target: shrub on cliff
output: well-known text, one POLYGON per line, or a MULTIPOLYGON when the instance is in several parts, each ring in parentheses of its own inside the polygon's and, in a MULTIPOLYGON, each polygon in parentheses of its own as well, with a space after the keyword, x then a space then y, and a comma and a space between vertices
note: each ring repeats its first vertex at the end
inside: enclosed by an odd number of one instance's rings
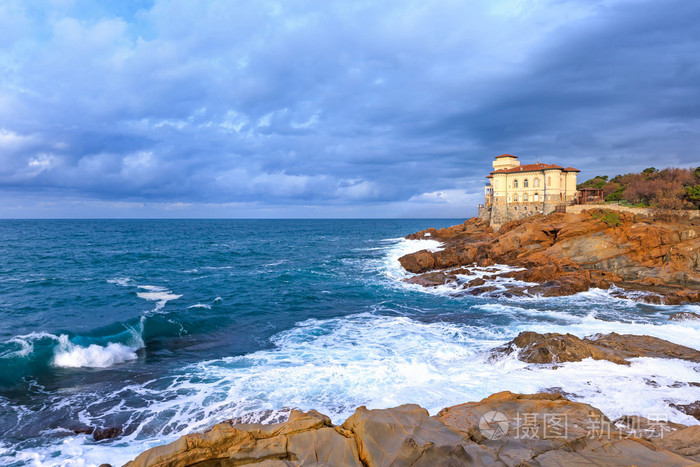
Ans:
POLYGON ((639 173, 631 173, 623 175, 618 175, 610 179, 606 176, 597 176, 578 185, 578 188, 595 188, 602 189, 606 202, 622 202, 638 206, 649 206, 664 210, 700 209, 700 167, 693 169, 667 168, 662 170, 651 167, 639 173))
POLYGON ((596 219, 600 219, 604 222, 610 227, 615 227, 619 226, 621 222, 620 219, 620 215, 618 212, 607 210, 604 211, 596 211, 591 214, 591 218, 592 217, 596 219))

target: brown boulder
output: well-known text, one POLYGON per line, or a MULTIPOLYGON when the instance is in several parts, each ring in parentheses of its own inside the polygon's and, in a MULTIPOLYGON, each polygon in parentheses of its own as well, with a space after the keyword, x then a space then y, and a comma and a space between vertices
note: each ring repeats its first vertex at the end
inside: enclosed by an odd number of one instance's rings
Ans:
POLYGON ((583 271, 561 274, 555 279, 547 281, 538 286, 531 287, 529 291, 533 294, 547 296, 545 297, 571 295, 588 290, 592 285, 587 273, 583 271))
POLYGON ((498 453, 499 459, 510 466, 560 466, 583 465, 649 466, 692 465, 692 461, 679 455, 661 450, 649 442, 630 437, 618 429, 597 409, 589 405, 570 401, 558 394, 516 394, 502 391, 478 402, 474 402, 443 409, 436 417, 446 425, 464 433, 476 442, 498 453))
POLYGON ((700 362, 700 351, 680 345, 655 337, 643 335, 622 335, 615 333, 611 333, 602 336, 585 338, 586 340, 598 346, 606 349, 626 359, 636 357, 669 358, 674 358, 696 362, 700 362))
POLYGON ((465 287, 476 287, 484 285, 486 282, 486 280, 482 278, 476 278, 469 281, 469 282, 465 284, 465 287))
POLYGON ((277 461, 268 465, 299 465, 299 461, 324 465, 344 465, 361 467, 359 460, 355 438, 351 434, 332 426, 329 418, 314 411, 304 413, 295 410, 291 412, 288 422, 267 425, 251 424, 230 425, 225 423, 214 426, 210 431, 184 436, 172 443, 147 450, 124 467, 182 467, 207 463, 211 465, 259 465, 263 461, 270 462, 277 461))
POLYGON ((341 427, 356 434, 361 461, 367 466, 409 466, 460 465, 504 465, 496 461, 495 455, 484 448, 473 443, 430 416, 426 410, 417 405, 403 405, 397 408, 382 410, 369 410, 361 406, 341 427))
POLYGON ((587 358, 592 358, 598 360, 609 360, 619 364, 630 364, 625 359, 592 345, 584 340, 570 334, 565 335, 554 333, 541 334, 526 331, 521 333, 510 342, 493 350, 497 354, 504 353, 509 354, 516 350, 521 349, 518 354, 518 359, 525 362, 542 364, 547 363, 577 362, 587 358))
POLYGON ((422 250, 415 253, 403 256, 399 260, 402 267, 408 271, 414 273, 420 273, 434 269, 436 263, 432 253, 427 250, 422 250))
POLYGON ((510 342, 493 350, 495 354, 509 354, 519 349, 518 359, 530 363, 548 363, 577 362, 589 357, 598 360, 606 360, 619 364, 629 364, 628 359, 636 357, 675 358, 696 362, 700 362, 700 352, 693 349, 650 336, 622 335, 611 333, 606 335, 581 339, 575 335, 553 333, 541 334, 526 331, 521 333, 510 342))

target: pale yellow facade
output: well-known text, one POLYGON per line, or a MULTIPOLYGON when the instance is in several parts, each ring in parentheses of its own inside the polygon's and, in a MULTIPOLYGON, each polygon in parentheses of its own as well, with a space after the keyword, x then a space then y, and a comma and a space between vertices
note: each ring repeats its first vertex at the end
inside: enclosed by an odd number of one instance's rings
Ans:
POLYGON ((489 177, 489 182, 485 188, 485 204, 537 204, 550 203, 554 204, 571 202, 576 194, 577 176, 578 170, 569 168, 566 169, 548 164, 532 164, 523 166, 516 156, 500 156, 493 161, 494 170, 489 177))
POLYGON ((577 182, 578 169, 550 164, 539 163, 522 165, 516 156, 505 154, 496 157, 493 163, 493 170, 488 177, 488 182, 485 187, 485 204, 479 206, 479 217, 489 221, 492 226, 496 228, 506 222, 542 213, 547 214, 553 212, 558 206, 570 204, 574 201, 577 192, 576 188, 577 182))

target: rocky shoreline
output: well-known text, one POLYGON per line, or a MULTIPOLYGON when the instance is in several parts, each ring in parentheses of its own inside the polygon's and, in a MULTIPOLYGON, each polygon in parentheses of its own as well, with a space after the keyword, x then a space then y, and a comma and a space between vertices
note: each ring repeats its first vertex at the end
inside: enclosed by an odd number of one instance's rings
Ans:
MULTIPOLYGON (((445 408, 434 416, 416 404, 374 410, 360 407, 339 426, 319 412, 292 410, 287 421, 269 424, 256 424, 230 420, 201 433, 187 435, 170 444, 149 449, 128 463, 126 467, 225 466, 426 466, 566 466, 589 465, 681 466, 700 465, 700 424, 685 425, 657 418, 628 415, 611 420, 596 407, 576 401, 577 395, 564 393, 561 388, 546 388, 537 394, 497 393, 482 400, 445 408)), ((492 296, 547 296, 570 295, 596 287, 648 302, 671 304, 700 302, 700 230, 697 220, 660 221, 623 213, 610 218, 604 210, 577 214, 554 213, 505 224, 497 233, 477 218, 446 229, 430 229, 407 236, 411 240, 438 240, 443 248, 435 251, 423 250, 400 257, 400 264, 414 275, 404 280, 429 288, 448 284, 455 293, 492 296)), ((580 337, 569 334, 522 332, 515 339, 486 353, 486 359, 497 360, 512 356, 533 366, 549 365, 554 370, 561 364, 591 359, 629 366, 637 357, 677 359, 700 364, 700 351, 650 336, 611 334, 580 337)), ((677 411, 700 422, 700 400, 684 404, 668 404, 668 412, 677 411)), ((682 310, 669 318, 679 321, 700 319, 697 313, 682 310)), ((700 382, 675 382, 683 386, 700 387, 700 382)))
MULTIPOLYGON (((388 409, 372 410, 360 406, 343 424, 334 425, 328 417, 315 411, 304 412, 292 409, 288 421, 267 424, 224 422, 203 433, 187 435, 170 444, 147 450, 125 466, 131 467, 230 466, 254 465, 259 467, 292 466, 461 466, 468 465, 509 466, 559 466, 592 465, 681 466, 700 465, 700 425, 685 425, 662 419, 630 415, 611 420, 593 406, 574 401, 555 387, 545 392, 534 394, 496 393, 482 400, 445 408, 433 417, 419 405, 410 404, 388 409)), ((604 359, 616 364, 629 365, 629 357, 673 358, 700 363, 700 351, 648 336, 610 334, 581 338, 568 334, 542 334, 523 332, 512 341, 491 351, 491 358, 498 359, 515 352, 520 360, 537 365, 579 361, 587 358, 604 359)), ((700 420, 700 401, 671 407, 700 420)))
POLYGON ((404 269, 417 275, 404 280, 427 287, 450 284, 456 293, 492 296, 552 296, 571 295, 594 288, 611 289, 621 296, 633 295, 635 299, 652 303, 676 304, 700 302, 700 218, 661 220, 646 216, 591 210, 579 214, 563 213, 536 216, 504 224, 496 233, 481 219, 472 218, 459 225, 439 230, 431 228, 405 237, 414 240, 436 240, 444 244, 439 251, 423 250, 403 256, 399 260, 404 269), (497 269, 494 265, 509 265, 509 270, 497 269))
POLYGON ((205 433, 184 436, 173 443, 148 450, 125 466, 129 467, 222 466, 256 466, 261 467, 294 466, 415 466, 573 466, 580 465, 691 466, 700 463, 700 426, 689 426, 632 416, 611 420, 591 405, 570 401, 558 393, 518 394, 501 392, 482 400, 445 408, 432 418, 424 408, 411 404, 380 410, 370 410, 362 406, 341 425, 334 425, 327 416, 314 411, 292 411, 287 422, 268 425, 244 424, 218 424, 205 433))

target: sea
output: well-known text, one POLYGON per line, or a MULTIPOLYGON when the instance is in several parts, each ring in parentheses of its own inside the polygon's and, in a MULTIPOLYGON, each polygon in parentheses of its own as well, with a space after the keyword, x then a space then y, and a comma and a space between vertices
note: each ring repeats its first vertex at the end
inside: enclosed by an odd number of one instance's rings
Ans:
MULTIPOLYGON (((533 365, 489 352, 524 331, 571 333, 580 337, 609 332, 647 334, 700 350, 700 321, 669 321, 669 314, 680 311, 700 312, 698 305, 663 306, 640 303, 638 294, 620 297, 616 290, 593 289, 570 297, 512 297, 494 292, 476 297, 455 286, 426 288, 401 281, 411 275, 401 268, 397 258, 412 251, 441 248, 435 240, 406 240, 404 235, 430 227, 443 227, 460 223, 463 219, 364 220, 0 220, 0 466, 56 466, 121 465, 143 451, 228 419, 266 423, 284 420, 291 409, 316 409, 341 424, 359 406, 386 408, 406 403, 419 403, 432 414, 447 406, 481 399, 501 390, 525 393, 552 391, 599 408, 610 418, 634 414, 688 424, 700 423, 672 406, 700 400, 700 364, 676 360, 637 358, 628 366, 593 360, 552 365, 533 365), (95 442, 89 430, 116 428, 120 436, 95 442)), ((508 285, 504 279, 492 281, 498 287, 508 285)), ((490 274, 474 267, 473 276, 490 274)))

